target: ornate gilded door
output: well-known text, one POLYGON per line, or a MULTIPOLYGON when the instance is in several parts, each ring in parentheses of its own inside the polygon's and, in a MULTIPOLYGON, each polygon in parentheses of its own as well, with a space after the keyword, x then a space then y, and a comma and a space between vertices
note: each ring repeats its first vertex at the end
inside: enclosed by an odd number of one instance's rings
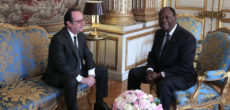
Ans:
POLYGON ((206 35, 208 31, 213 30, 214 30, 217 28, 224 27, 228 27, 230 30, 230 0, 164 0, 164 6, 171 6, 176 9, 176 12, 179 13, 189 13, 201 18, 204 19, 204 36, 206 35))

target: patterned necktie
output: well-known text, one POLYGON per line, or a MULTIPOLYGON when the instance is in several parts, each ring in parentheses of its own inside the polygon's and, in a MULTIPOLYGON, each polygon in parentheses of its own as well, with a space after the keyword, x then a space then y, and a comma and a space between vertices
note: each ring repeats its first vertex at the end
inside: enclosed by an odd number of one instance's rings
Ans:
POLYGON ((161 56, 164 46, 169 42, 170 35, 167 33, 165 37, 167 38, 164 38, 163 42, 161 46, 161 50, 160 51, 159 56, 161 56))

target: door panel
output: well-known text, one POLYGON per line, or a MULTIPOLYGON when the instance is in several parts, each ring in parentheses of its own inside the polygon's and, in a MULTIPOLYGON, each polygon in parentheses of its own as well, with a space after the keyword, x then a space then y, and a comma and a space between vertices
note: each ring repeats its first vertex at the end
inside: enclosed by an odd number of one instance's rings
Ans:
POLYGON ((226 15, 222 18, 218 20, 218 26, 216 27, 220 27, 218 28, 223 27, 228 27, 230 30, 230 7, 229 3, 230 5, 230 0, 220 0, 219 7, 218 8, 219 12, 223 12, 224 15, 226 15))

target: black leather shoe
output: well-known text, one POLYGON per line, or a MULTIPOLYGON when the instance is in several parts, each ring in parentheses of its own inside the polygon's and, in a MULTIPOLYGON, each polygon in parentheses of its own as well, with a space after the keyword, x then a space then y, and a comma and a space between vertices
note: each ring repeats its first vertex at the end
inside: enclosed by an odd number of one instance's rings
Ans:
POLYGON ((94 106, 94 110, 112 110, 107 104, 103 102, 102 104, 96 104, 95 102, 94 106))

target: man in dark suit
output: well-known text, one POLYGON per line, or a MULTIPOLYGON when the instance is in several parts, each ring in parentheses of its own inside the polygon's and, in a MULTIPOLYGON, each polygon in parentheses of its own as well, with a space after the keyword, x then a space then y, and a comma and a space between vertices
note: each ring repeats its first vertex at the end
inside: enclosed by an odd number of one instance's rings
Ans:
POLYGON ((64 93, 65 102, 68 110, 78 110, 76 101, 77 89, 78 83, 82 83, 92 87, 96 83, 96 102, 94 105, 94 110, 106 110, 110 109, 103 100, 103 97, 106 97, 108 94, 108 73, 106 67, 101 67, 95 66, 92 55, 87 46, 86 39, 84 33, 82 32, 84 24, 83 17, 82 13, 78 9, 72 8, 67 11, 64 17, 64 21, 65 27, 52 37, 49 48, 49 52, 48 61, 47 71, 44 75, 42 79, 49 84, 63 89, 64 93), (96 78, 96 82, 95 81, 96 78))
POLYGON ((128 90, 135 89, 140 89, 141 82, 145 83, 156 84, 157 86, 157 95, 160 99, 163 106, 164 110, 169 110, 170 105, 173 91, 178 90, 183 90, 188 88, 195 84, 197 75, 194 71, 193 62, 195 54, 196 46, 196 41, 194 37, 191 33, 180 26, 176 22, 176 14, 174 9, 170 7, 165 7, 160 10, 159 15, 159 24, 161 28, 155 34, 153 46, 151 51, 148 56, 147 65, 145 66, 134 68, 129 71, 128 82, 128 90))

